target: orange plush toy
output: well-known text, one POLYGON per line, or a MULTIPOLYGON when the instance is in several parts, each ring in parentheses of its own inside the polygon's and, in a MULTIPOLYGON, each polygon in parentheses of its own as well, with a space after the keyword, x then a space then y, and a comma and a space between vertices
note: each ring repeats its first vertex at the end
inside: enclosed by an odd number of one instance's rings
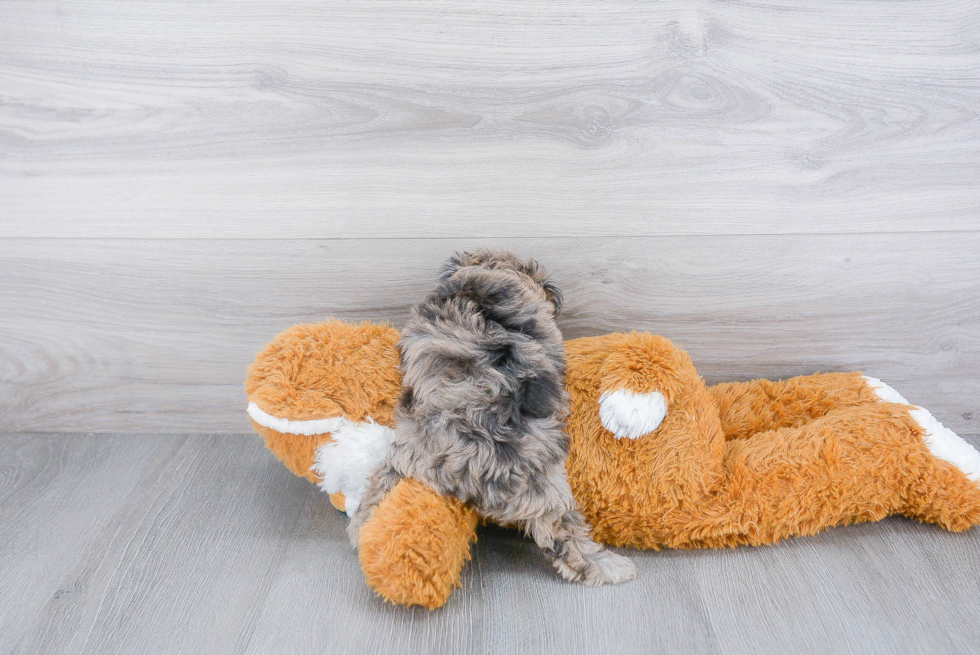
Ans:
MULTIPOLYGON (((706 386, 687 355, 666 339, 642 332, 576 339, 566 342, 568 361, 566 386, 570 395, 568 479, 598 542, 645 549, 763 545, 791 536, 811 535, 826 528, 901 514, 958 532, 980 522, 980 453, 921 408, 913 406, 887 385, 858 373, 836 373, 706 386)), ((296 474, 319 483, 337 507, 352 514, 371 469, 381 460, 391 439, 391 415, 400 390, 396 331, 383 325, 334 322, 297 326, 282 333, 257 356, 246 382, 250 418, 270 449, 296 474)), ((391 602, 435 608, 443 604, 457 584, 476 533, 477 515, 454 499, 442 497, 415 481, 405 480, 379 505, 360 533, 360 560, 369 586, 391 602)))

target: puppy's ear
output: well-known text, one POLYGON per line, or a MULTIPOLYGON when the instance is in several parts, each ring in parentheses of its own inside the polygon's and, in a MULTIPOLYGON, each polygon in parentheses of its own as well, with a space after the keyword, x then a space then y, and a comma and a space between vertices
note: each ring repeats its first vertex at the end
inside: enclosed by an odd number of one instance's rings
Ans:
POLYGON ((554 305, 556 317, 560 312, 563 305, 563 294, 559 288, 552 282, 546 279, 542 284, 542 287, 546 294, 547 299, 554 305))
POLYGON ((469 265, 472 258, 472 253, 466 252, 457 252, 445 263, 440 271, 438 278, 439 283, 444 282, 450 278, 461 268, 469 265))
POLYGON ((546 376, 524 379, 517 390, 516 399, 519 404, 521 415, 534 418, 547 418, 560 413, 562 408, 562 387, 558 377, 546 376))

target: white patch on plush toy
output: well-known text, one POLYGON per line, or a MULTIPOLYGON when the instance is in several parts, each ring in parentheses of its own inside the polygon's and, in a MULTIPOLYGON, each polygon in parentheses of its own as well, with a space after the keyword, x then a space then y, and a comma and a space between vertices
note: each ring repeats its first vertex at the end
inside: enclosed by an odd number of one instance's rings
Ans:
POLYGON ((274 417, 260 409, 254 402, 250 402, 247 410, 250 417, 258 424, 284 434, 310 435, 331 434, 332 441, 322 445, 316 451, 312 469, 321 479, 318 486, 328 493, 342 493, 345 498, 344 508, 348 516, 352 516, 358 506, 369 476, 383 459, 394 436, 393 430, 370 421, 365 423, 354 422, 344 417, 299 421, 274 417))
MULTIPOLYGON (((961 470, 972 482, 980 484, 980 453, 975 448, 937 420, 926 408, 915 407, 908 412, 924 431, 923 441, 934 456, 952 464, 961 470)), ((874 377, 862 376, 878 397, 884 402, 911 405, 898 391, 874 377)))
POLYGON ((880 380, 876 378, 868 376, 861 376, 880 399, 884 402, 903 404, 910 404, 898 391, 880 380))
POLYGON ((612 392, 604 392, 599 399, 600 408, 599 412, 602 425, 616 437, 636 439, 657 429, 667 414, 665 398, 660 392, 639 394, 623 389, 612 392))
POLYGON ((332 441, 324 444, 317 449, 312 470, 322 479, 318 486, 328 493, 343 493, 345 500, 345 512, 352 517, 357 508, 369 477, 384 458, 388 448, 394 437, 393 430, 375 423, 349 423, 331 433, 332 441))
POLYGON ((932 454, 936 457, 952 464, 961 470, 972 482, 980 484, 980 453, 975 448, 952 431, 944 426, 927 410, 921 407, 916 407, 909 412, 912 417, 924 430, 923 439, 932 454))
POLYGON ((314 435, 331 433, 350 421, 341 416, 315 420, 305 420, 299 421, 274 417, 265 412, 253 402, 249 402, 247 409, 248 415, 258 424, 284 434, 293 434, 310 436, 314 435))

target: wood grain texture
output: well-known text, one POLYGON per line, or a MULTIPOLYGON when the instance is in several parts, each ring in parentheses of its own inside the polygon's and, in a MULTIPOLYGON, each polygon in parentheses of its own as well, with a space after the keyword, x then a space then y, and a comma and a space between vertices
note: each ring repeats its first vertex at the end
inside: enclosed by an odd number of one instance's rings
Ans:
POLYGON ((169 457, 168 445, 159 440, 123 439, 97 439, 71 436, 39 437, 32 435, 3 435, 0 439, 0 586, 4 591, 0 607, 0 652, 9 653, 27 628, 27 624, 46 606, 55 614, 58 607, 70 603, 80 594, 98 593, 91 578, 91 567, 97 566, 102 554, 90 551, 91 559, 71 576, 66 573, 70 563, 83 549, 83 545, 99 537, 105 527, 114 521, 138 489, 144 475, 169 457))
POLYGON ((638 580, 616 587, 588 588, 560 581, 532 544, 514 531, 483 529, 460 588, 440 611, 406 610, 381 603, 367 588, 344 533, 345 520, 313 486, 290 475, 255 439, 241 436, 184 436, 0 435, 0 586, 0 651, 7 653, 332 653, 553 653, 557 655, 646 652, 759 654, 801 652, 896 653, 972 653, 980 636, 980 584, 973 573, 980 564, 980 531, 955 534, 900 518, 838 529, 768 547, 707 551, 624 552, 637 564, 638 580))
POLYGON ((980 15, 973 1, 780 0, 764 3, 694 0, 589 2, 499 1, 222 2, 4 1, 0 31, 0 236, 302 238, 595 236, 976 231, 980 214, 980 15))
MULTIPOLYGON (((0 240, 0 426, 11 431, 247 432, 243 383, 246 367, 264 344, 293 323, 335 318, 405 323, 409 308, 426 294, 442 261, 456 249, 476 245, 462 240, 381 240, 265 241, 229 240, 37 240, 0 240)), ((537 257, 549 267, 568 302, 559 324, 567 338, 637 329, 663 334, 687 350, 708 382, 759 377, 779 378, 830 370, 860 370, 885 380, 958 432, 977 433, 980 416, 980 234, 919 234, 912 240, 907 235, 680 237, 630 239, 490 240, 483 242, 537 257)))
POLYGON ((38 492, 15 487, 5 500, 4 508, 25 507, 18 522, 4 520, 0 533, 23 542, 54 541, 38 553, 18 548, 8 553, 3 588, 11 591, 3 604, 9 619, 0 631, 0 651, 18 653, 84 652, 89 653, 229 653, 246 634, 263 602, 289 528, 302 511, 309 486, 282 477, 259 446, 250 440, 150 436, 25 436, 3 437, 2 464, 15 475, 23 469, 39 468, 51 481, 38 492), (65 458, 94 450, 103 456, 83 459, 87 479, 77 480, 32 451, 66 453, 65 458))

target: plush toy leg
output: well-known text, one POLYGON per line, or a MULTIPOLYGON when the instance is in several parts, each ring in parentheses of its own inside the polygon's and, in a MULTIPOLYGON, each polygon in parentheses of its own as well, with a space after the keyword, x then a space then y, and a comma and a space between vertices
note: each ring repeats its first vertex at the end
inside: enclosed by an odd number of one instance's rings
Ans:
POLYGON ((342 493, 331 493, 329 495, 329 499, 332 505, 338 510, 345 513, 346 505, 346 500, 342 493))
MULTIPOLYGON (((830 526, 876 520, 897 512, 956 531, 980 523, 980 488, 959 466, 936 455, 944 453, 929 442, 935 440, 912 415, 917 409, 891 402, 835 410, 798 428, 784 428, 754 435, 750 438, 726 441, 725 482, 720 492, 673 516, 666 531, 665 545, 684 547, 705 546, 760 545, 791 536, 810 535, 830 526)), ((966 465, 980 456, 962 441, 966 465)))
POLYGON ((477 514, 455 499, 442 496, 415 480, 405 479, 378 505, 360 531, 359 554, 367 584, 387 601, 406 606, 418 605, 431 609, 443 606, 454 588, 459 586, 462 567, 470 557, 470 544, 476 540, 477 514))
POLYGON ((836 409, 880 403, 880 399, 865 377, 858 373, 830 373, 794 377, 782 381, 756 380, 745 382, 719 384, 708 388, 717 405, 725 439, 739 439, 770 430, 789 427, 799 427, 836 409))

